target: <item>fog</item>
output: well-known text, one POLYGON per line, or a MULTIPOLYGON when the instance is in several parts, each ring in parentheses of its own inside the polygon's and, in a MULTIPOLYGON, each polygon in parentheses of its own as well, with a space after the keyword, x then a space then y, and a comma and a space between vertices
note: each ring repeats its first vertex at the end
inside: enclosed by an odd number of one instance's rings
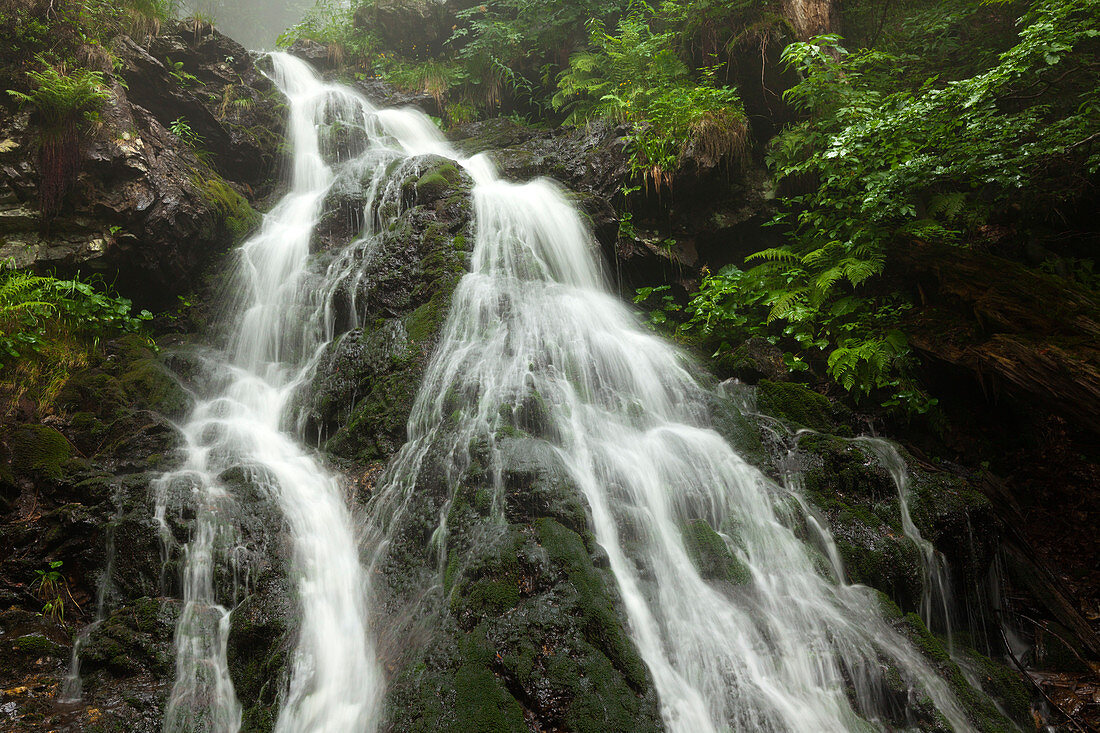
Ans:
POLYGON ((217 28, 248 48, 257 50, 274 49, 276 39, 282 32, 302 19, 306 12, 314 6, 315 0, 191 0, 184 3, 182 14, 189 15, 196 12, 214 19, 217 28))

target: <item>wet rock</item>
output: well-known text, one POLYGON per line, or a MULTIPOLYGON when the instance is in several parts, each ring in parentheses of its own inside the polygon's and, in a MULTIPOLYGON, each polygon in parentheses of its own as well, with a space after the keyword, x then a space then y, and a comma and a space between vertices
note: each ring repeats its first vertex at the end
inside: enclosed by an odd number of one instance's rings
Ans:
POLYGON ((377 106, 382 107, 415 107, 428 114, 438 117, 443 117, 443 112, 438 99, 427 93, 402 91, 393 85, 381 79, 357 79, 353 86, 369 100, 377 106))
POLYGON ((630 180, 630 165, 626 149, 625 128, 605 123, 593 123, 587 127, 550 130, 525 126, 504 118, 497 118, 460 125, 449 130, 448 135, 464 155, 486 152, 498 167, 504 178, 517 181, 526 181, 536 177, 549 177, 561 183, 578 196, 578 202, 590 219, 603 241, 613 240, 618 229, 618 215, 615 204, 616 197, 621 197, 621 187, 630 180))
POLYGON ((0 109, 0 259, 14 258, 16 266, 55 270, 62 274, 98 272, 143 306, 163 307, 193 286, 211 254, 232 244, 257 222, 250 203, 271 189, 282 126, 281 99, 271 83, 259 73, 243 48, 210 29, 194 32, 175 26, 144 46, 125 38, 117 50, 119 69, 109 80, 109 98, 100 113, 101 124, 82 141, 80 171, 73 181, 62 182, 68 192, 59 211, 45 218, 38 212, 42 176, 35 153, 39 126, 29 111, 0 109))
POLYGON ((790 373, 783 359, 782 351, 762 337, 754 337, 747 340, 731 352, 724 353, 718 358, 717 367, 722 373, 753 384, 763 380, 782 382, 790 380, 790 373))
MULTIPOLYGON (((355 318, 368 326, 348 332, 328 348, 319 365, 305 409, 308 434, 320 434, 329 452, 364 462, 387 457, 405 442, 408 417, 424 368, 433 349, 449 309, 450 295, 464 271, 472 237, 469 199, 470 179, 451 162, 435 156, 411 162, 401 194, 408 206, 374 246, 354 292, 341 293, 338 308, 354 299, 360 311, 355 318)), ((346 219, 336 216, 333 225, 319 233, 324 242, 347 242, 358 236, 358 228, 350 228, 346 219)), ((347 206, 348 193, 336 193, 325 206, 329 211, 347 206)), ((367 202, 354 199, 360 208, 367 202)))
POLYGON ((302 38, 297 40, 287 49, 287 53, 307 61, 316 69, 320 71, 327 71, 335 68, 335 57, 329 46, 313 40, 302 38))

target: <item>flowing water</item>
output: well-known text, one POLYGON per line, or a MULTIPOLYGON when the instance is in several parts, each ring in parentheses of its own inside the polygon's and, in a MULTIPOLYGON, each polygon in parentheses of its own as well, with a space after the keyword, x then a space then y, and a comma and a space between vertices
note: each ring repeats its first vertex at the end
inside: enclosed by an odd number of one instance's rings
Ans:
POLYGON ((910 475, 904 460, 894 445, 883 439, 867 437, 856 438, 857 444, 868 449, 891 475, 897 489, 903 534, 916 545, 920 555, 922 574, 922 598, 920 612, 921 618, 929 628, 946 637, 949 649, 953 647, 952 597, 949 567, 945 557, 922 534, 912 519, 909 506, 910 494, 910 475))
POLYGON ((189 495, 197 510, 194 534, 184 550, 184 605, 176 636, 177 670, 165 721, 165 731, 236 731, 242 715, 227 668, 227 639, 232 608, 241 592, 223 599, 214 591, 217 568, 229 560, 238 540, 234 527, 236 501, 223 478, 230 469, 245 468, 255 486, 279 505, 293 541, 292 568, 299 614, 298 645, 276 730, 289 732, 320 731, 335 733, 371 730, 377 717, 383 683, 368 624, 367 581, 359 560, 358 542, 344 492, 336 478, 285 429, 287 407, 332 332, 330 297, 307 277, 310 242, 324 199, 337 176, 322 150, 320 131, 325 125, 365 125, 361 101, 342 90, 322 85, 303 62, 276 55, 274 79, 290 103, 288 138, 294 150, 290 192, 265 218, 261 231, 242 247, 233 289, 239 293, 225 320, 239 325, 227 350, 208 359, 214 382, 209 398, 200 400, 182 429, 188 452, 183 466, 160 479, 158 512, 170 544, 166 515, 173 495, 189 495))
MULTIPOLYGON (((215 593, 215 572, 233 557, 235 499, 222 476, 243 465, 283 512, 293 543, 293 569, 301 618, 297 648, 278 731, 371 731, 381 718, 383 682, 368 620, 370 591, 348 505, 338 481, 287 431, 294 393, 307 382, 334 330, 334 293, 359 277, 356 262, 369 257, 377 223, 366 217, 363 236, 336 257, 320 282, 308 276, 310 239, 327 193, 344 175, 368 181, 371 197, 391 195, 392 164, 431 152, 456 159, 473 176, 477 236, 469 272, 457 287, 440 344, 428 368, 409 422, 409 437, 372 504, 364 548, 374 564, 386 549, 385 534, 411 500, 429 448, 444 446, 456 485, 469 463, 469 445, 479 441, 490 446, 515 413, 534 401, 541 405, 540 436, 551 444, 586 500, 595 537, 607 555, 632 637, 653 676, 670 731, 839 731, 886 727, 890 704, 883 666, 896 670, 914 700, 926 696, 958 732, 971 729, 946 684, 901 634, 882 618, 874 592, 838 582, 840 567, 800 537, 808 520, 794 495, 746 462, 710 425, 708 393, 683 354, 642 328, 634 314, 610 292, 599 267, 596 245, 577 211, 557 185, 543 179, 519 185, 499 180, 487 157, 459 157, 425 116, 413 110, 378 110, 352 91, 320 81, 304 62, 276 53, 274 78, 289 100, 293 169, 291 191, 266 218, 261 232, 243 246, 235 288, 241 296, 225 318, 239 327, 225 353, 212 357, 213 384, 182 429, 188 446, 186 465, 161 479, 159 516, 166 523, 175 496, 186 495, 197 510, 196 528, 185 550, 184 609, 177 633, 178 665, 165 730, 236 731, 241 714, 227 670, 226 639, 235 598, 215 593), (684 528, 701 519, 717 531, 744 572, 740 585, 710 583, 700 576, 685 545, 684 528), (366 142, 362 150, 334 163, 322 141, 333 127, 353 128, 366 142)), ((444 520, 435 535, 442 557, 448 531, 444 520)), ((827 530, 818 530, 824 547, 831 545, 827 530)))

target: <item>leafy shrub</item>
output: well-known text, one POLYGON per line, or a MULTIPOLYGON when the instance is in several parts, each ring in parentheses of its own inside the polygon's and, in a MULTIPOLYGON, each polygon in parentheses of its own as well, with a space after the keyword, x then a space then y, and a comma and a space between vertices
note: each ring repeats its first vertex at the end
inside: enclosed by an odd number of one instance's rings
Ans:
POLYGON ((682 331, 713 346, 720 353, 749 335, 762 335, 785 347, 799 349, 840 387, 857 396, 874 396, 887 406, 921 414, 934 404, 913 377, 913 361, 901 330, 903 314, 912 306, 907 296, 878 281, 893 253, 914 240, 942 241, 964 246, 981 239, 992 214, 1016 216, 1017 227, 1038 225, 1088 190, 1100 166, 1100 6, 1081 0, 1045 0, 1022 18, 1018 41, 998 57, 994 65, 970 77, 947 82, 932 77, 916 82, 901 58, 879 51, 847 52, 836 35, 788 45, 782 59, 800 74, 801 82, 785 95, 807 118, 776 137, 767 159, 790 190, 807 192, 785 198, 786 211, 776 222, 789 232, 788 243, 747 257, 751 269, 728 268, 706 278, 685 309, 682 331))
POLYGON ((82 279, 78 277, 66 280, 0 267, 0 367, 0 385, 14 403, 22 394, 31 393, 42 405, 49 404, 72 371, 84 367, 102 339, 140 331, 144 323, 153 317, 148 311, 133 314, 131 301, 111 292, 100 278, 82 279))
POLYGON ((133 315, 131 300, 112 294, 99 277, 86 280, 78 277, 66 280, 50 277, 37 276, 24 271, 0 268, 0 361, 21 358, 39 350, 53 328, 61 325, 74 336, 85 338, 91 342, 119 333, 139 331, 142 323, 152 318, 148 310, 133 315))
POLYGON ((653 12, 645 7, 628 12, 618 23, 615 34, 608 33, 600 20, 590 21, 590 50, 570 57, 569 68, 558 77, 558 90, 553 99, 554 107, 570 111, 567 122, 580 123, 593 118, 610 119, 631 124, 632 166, 635 172, 659 188, 667 184, 689 151, 710 165, 738 159, 747 151, 748 132, 744 112, 735 90, 715 85, 715 68, 703 68, 694 74, 673 49, 674 33, 670 30, 659 32, 652 30, 653 12))

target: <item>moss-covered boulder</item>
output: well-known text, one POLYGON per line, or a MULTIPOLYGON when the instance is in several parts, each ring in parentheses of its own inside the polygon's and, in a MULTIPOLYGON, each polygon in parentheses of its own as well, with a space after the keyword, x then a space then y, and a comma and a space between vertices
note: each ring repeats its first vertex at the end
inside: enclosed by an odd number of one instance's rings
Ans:
POLYGON ((761 380, 758 385, 756 398, 759 409, 764 413, 780 418, 796 425, 810 428, 814 430, 852 435, 851 429, 837 423, 845 416, 843 408, 832 402, 826 397, 798 383, 761 380))
MULTIPOLYGON (((354 300, 361 312, 340 314, 340 319, 364 324, 344 334, 329 347, 318 366, 305 406, 308 434, 321 434, 326 450, 336 455, 365 462, 391 456, 406 440, 406 425, 423 371, 431 355, 448 312, 452 292, 465 271, 473 236, 469 194, 472 181, 452 163, 436 156, 425 156, 395 167, 391 174, 405 179, 401 194, 404 207, 365 257, 355 292, 345 292, 339 300, 354 300)), ((326 202, 327 211, 345 206, 349 188, 345 185, 326 202)), ((335 242, 356 237, 358 231, 328 232, 335 242)), ((376 207, 387 210, 394 202, 384 198, 374 202, 376 207)), ((319 267, 327 261, 320 256, 319 267)))
POLYGON ((13 472, 27 476, 47 479, 60 480, 74 468, 71 464, 74 451, 68 439, 57 430, 49 426, 33 424, 19 426, 13 430, 10 438, 11 466, 13 472))
POLYGON ((158 359, 144 358, 132 362, 129 367, 119 378, 119 382, 128 397, 135 403, 168 417, 180 417, 189 405, 189 399, 177 380, 163 365, 158 359))

